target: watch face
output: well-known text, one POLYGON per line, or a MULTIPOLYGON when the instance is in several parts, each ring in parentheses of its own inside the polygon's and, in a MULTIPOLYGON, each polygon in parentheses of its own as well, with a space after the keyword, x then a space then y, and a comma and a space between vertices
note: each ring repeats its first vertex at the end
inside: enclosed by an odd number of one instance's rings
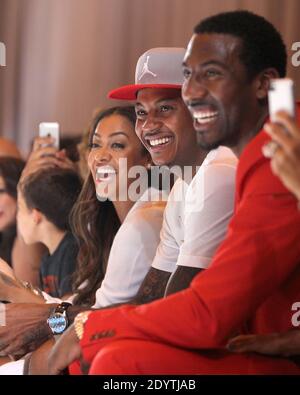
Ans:
POLYGON ((55 334, 59 334, 63 333, 67 326, 67 321, 66 317, 62 314, 58 313, 54 313, 48 320, 48 324, 54 335, 55 334))

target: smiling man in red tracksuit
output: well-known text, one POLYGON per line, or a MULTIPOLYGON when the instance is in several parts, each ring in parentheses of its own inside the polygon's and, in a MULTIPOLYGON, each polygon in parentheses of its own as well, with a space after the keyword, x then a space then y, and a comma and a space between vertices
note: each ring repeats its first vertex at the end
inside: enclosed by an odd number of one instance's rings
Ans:
POLYGON ((212 149, 220 145, 228 145, 240 158, 237 177, 235 214, 229 226, 227 236, 217 252, 209 269, 195 278, 188 289, 148 305, 129 306, 87 313, 75 320, 75 327, 70 327, 63 337, 73 338, 77 336, 81 338, 77 352, 62 360, 59 341, 50 358, 50 373, 57 373, 79 356, 91 374, 220 374, 241 373, 280 374, 284 373, 299 374, 300 368, 289 358, 273 358, 251 354, 238 355, 229 353, 224 346, 230 338, 241 333, 269 333, 289 330, 292 326, 293 304, 300 300, 300 214, 294 197, 271 172, 269 161, 262 156, 262 146, 271 139, 262 130, 268 116, 267 95, 270 79, 284 77, 286 65, 286 50, 279 34, 270 23, 260 17, 245 11, 238 11, 209 17, 198 25, 188 47, 183 64, 185 80, 183 87, 183 97, 193 116, 199 144, 206 149, 212 149))

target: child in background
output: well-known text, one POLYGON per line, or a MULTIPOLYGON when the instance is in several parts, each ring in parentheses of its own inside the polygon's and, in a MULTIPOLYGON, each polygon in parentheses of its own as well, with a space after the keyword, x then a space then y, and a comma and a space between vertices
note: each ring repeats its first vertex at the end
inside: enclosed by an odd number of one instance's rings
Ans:
POLYGON ((37 242, 41 242, 48 248, 49 252, 42 259, 40 270, 42 290, 54 297, 64 298, 72 293, 71 278, 76 266, 76 260, 78 249, 76 241, 70 230, 69 221, 69 214, 81 190, 81 181, 79 176, 74 171, 57 168, 48 168, 36 172, 23 179, 19 185, 18 190, 18 211, 17 218, 18 228, 26 244, 32 244, 37 242))

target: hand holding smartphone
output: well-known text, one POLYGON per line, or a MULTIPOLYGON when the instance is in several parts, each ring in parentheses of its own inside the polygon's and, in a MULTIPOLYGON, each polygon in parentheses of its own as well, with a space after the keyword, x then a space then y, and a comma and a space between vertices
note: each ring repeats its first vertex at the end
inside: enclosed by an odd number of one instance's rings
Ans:
POLYGON ((292 79, 286 78, 279 79, 275 79, 271 80, 270 84, 270 88, 268 93, 269 109, 270 119, 273 123, 276 112, 282 110, 286 111, 293 119, 295 116, 295 107, 294 84, 292 79))
POLYGON ((44 122, 39 124, 39 137, 52 137, 54 141, 53 146, 59 150, 59 124, 55 122, 44 122))
MULTIPOLYGON (((292 80, 288 78, 284 78, 280 79, 274 79, 270 81, 270 88, 268 94, 269 113, 271 122, 276 122, 276 113, 282 110, 288 113, 291 117, 295 119, 295 103, 294 88, 294 84, 292 80)), ((263 152, 265 157, 269 158, 273 158, 279 146, 278 142, 273 140, 273 139, 263 147, 263 152)), ((281 124, 283 133, 289 134, 288 130, 281 124)))

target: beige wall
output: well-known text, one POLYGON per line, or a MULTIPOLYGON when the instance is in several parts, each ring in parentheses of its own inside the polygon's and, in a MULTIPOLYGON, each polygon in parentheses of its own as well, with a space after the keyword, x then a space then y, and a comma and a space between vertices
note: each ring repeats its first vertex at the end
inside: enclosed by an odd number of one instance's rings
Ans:
MULTIPOLYGON (((40 121, 59 121, 64 134, 80 134, 87 123, 95 107, 111 104, 105 97, 108 90, 133 81, 135 64, 139 55, 149 48, 157 46, 186 46, 194 25, 206 16, 226 10, 245 8, 256 12, 268 18, 281 32, 289 49, 293 42, 300 41, 300 0, 294 0, 50 0, 0 0, 0 41, 5 43, 7 50, 7 66, 0 69, 0 134, 14 138, 25 152, 28 148, 29 142, 36 133, 40 121)), ((289 61, 289 75, 296 80, 298 97, 300 97, 300 67, 291 67, 291 51, 289 61)))

